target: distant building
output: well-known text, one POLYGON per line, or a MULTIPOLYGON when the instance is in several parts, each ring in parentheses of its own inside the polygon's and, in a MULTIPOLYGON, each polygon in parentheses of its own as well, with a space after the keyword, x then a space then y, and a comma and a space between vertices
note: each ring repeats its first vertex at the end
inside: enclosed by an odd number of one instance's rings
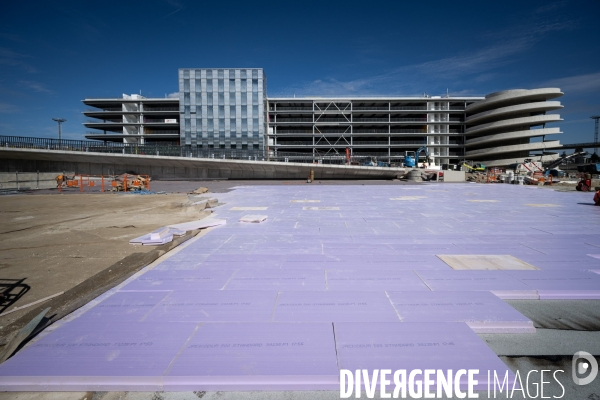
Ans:
POLYGON ((425 146, 438 165, 459 163, 466 159, 492 166, 508 165, 534 156, 535 160, 552 158, 561 145, 558 140, 545 140, 546 136, 562 133, 558 127, 546 128, 546 124, 561 121, 560 115, 545 113, 563 108, 559 101, 552 100, 564 94, 558 89, 509 90, 490 94, 484 97, 454 96, 390 97, 338 97, 268 98, 264 69, 202 69, 184 68, 179 70, 179 98, 145 98, 139 95, 125 95, 121 98, 99 99, 86 98, 83 103, 95 109, 84 111, 85 115, 94 119, 83 124, 97 131, 87 133, 86 138, 142 145, 170 145, 210 152, 235 151, 250 155, 260 154, 267 157, 311 158, 315 161, 345 157, 347 152, 354 158, 374 157, 382 161, 401 162, 406 152, 425 146))
POLYGON ((123 94, 122 98, 86 98, 82 103, 95 108, 86 110, 83 114, 94 119, 83 123, 88 128, 96 129, 98 131, 87 131, 86 138, 108 141, 120 141, 129 144, 164 145, 179 145, 180 141, 179 120, 179 99, 163 98, 146 98, 140 95, 127 95, 123 94))
POLYGON ((262 69, 179 69, 180 134, 180 145, 185 146, 207 148, 264 150, 267 129, 266 120, 266 79, 262 69))

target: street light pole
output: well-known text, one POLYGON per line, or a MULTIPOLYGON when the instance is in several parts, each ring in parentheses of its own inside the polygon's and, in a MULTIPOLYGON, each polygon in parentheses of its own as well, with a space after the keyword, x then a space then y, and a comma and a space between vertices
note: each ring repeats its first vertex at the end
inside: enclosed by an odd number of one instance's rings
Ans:
POLYGON ((61 118, 52 118, 52 120, 57 122, 58 124, 58 139, 61 140, 61 123, 65 122, 68 120, 61 118))

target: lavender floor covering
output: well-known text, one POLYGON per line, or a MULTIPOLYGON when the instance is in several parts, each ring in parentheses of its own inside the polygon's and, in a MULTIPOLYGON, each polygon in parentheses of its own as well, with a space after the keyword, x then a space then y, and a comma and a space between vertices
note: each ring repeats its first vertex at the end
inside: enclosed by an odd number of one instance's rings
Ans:
POLYGON ((313 186, 245 186, 218 197, 225 205, 216 209, 216 217, 228 221, 168 256, 157 265, 107 293, 78 316, 62 322, 0 366, 0 390, 338 390, 339 369, 460 369, 494 370, 503 375, 508 369, 474 332, 534 332, 531 322, 501 299, 600 299, 600 216, 588 193, 561 192, 513 185, 427 184, 416 186, 313 186), (511 256, 533 266, 538 270, 455 270, 437 256, 511 256), (268 220, 260 223, 240 223, 239 218, 258 207, 268 220))

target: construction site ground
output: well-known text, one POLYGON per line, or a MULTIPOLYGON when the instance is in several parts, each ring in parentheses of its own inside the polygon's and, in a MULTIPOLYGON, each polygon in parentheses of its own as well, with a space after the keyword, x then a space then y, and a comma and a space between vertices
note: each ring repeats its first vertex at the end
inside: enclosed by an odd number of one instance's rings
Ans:
MULTIPOLYGON (((55 195, 41 194, 0 196, 0 267, 2 283, 25 278, 20 284, 23 294, 4 312, 68 290, 134 253, 141 255, 153 251, 154 247, 129 245, 128 241, 167 224, 174 224, 202 218, 210 213, 189 205, 186 194, 170 194, 149 196, 105 194, 80 194, 74 195, 55 195)), ((25 315, 30 309, 26 308, 0 317, 0 330, 25 315)))
MULTIPOLYGON (((63 189, 62 194, 55 189, 31 191, 0 196, 0 277, 7 282, 24 279, 21 283, 23 294, 5 310, 1 310, 0 314, 70 289, 127 257, 130 263, 156 248, 151 246, 135 246, 128 244, 129 240, 152 231, 161 226, 200 219, 210 215, 209 211, 191 204, 187 194, 201 187, 207 187, 214 197, 239 185, 306 185, 305 181, 157 181, 152 183, 152 191, 166 193, 153 195, 138 195, 130 193, 81 193, 77 188, 63 189)), ((25 308, 4 316, 0 315, 0 337, 7 335, 3 329, 29 312, 31 308, 25 308)), ((366 185, 389 184, 407 184, 399 181, 366 181, 361 183, 366 185)), ((356 183, 351 181, 329 181, 325 184, 343 184, 356 183)))
MULTIPOLYGON (((229 192, 237 186, 286 185, 308 185, 304 181, 152 181, 152 191, 165 194, 145 195, 105 193, 99 194, 81 193, 77 190, 66 190, 59 194, 55 189, 0 196, 0 278, 8 280, 21 280, 24 294, 2 312, 27 305, 56 294, 69 291, 85 282, 80 296, 88 301, 91 294, 96 297, 98 289, 105 291, 199 232, 195 231, 179 242, 158 247, 129 245, 128 241, 162 226, 200 219, 210 215, 210 211, 195 206, 188 200, 188 193, 202 186, 208 188, 210 196, 218 198, 218 194, 229 192), (126 271, 129 264, 129 273, 116 278, 111 275, 111 268, 116 265, 126 271)), ((484 334, 480 335, 511 369, 526 372, 532 369, 566 370, 570 372, 571 360, 567 355, 581 346, 594 344, 594 356, 600 355, 600 300, 562 300, 558 303, 522 300, 506 301, 533 321, 539 333, 535 338, 528 338, 524 335, 484 334)), ((132 399, 289 399, 339 399, 338 391, 317 391, 313 392, 80 392, 0 392, 0 399, 80 399, 93 400, 132 399)), ((5 339, 12 333, 7 330, 19 320, 26 320, 33 310, 48 304, 42 303, 0 317, 0 336, 5 339)), ((577 399, 600 400, 600 378, 584 388, 573 385, 565 390, 577 399)), ((317 181, 311 185, 418 185, 417 182, 393 181, 317 181)), ((576 190, 570 183, 542 189, 562 191, 576 190)), ((481 393, 480 398, 493 398, 481 393)))

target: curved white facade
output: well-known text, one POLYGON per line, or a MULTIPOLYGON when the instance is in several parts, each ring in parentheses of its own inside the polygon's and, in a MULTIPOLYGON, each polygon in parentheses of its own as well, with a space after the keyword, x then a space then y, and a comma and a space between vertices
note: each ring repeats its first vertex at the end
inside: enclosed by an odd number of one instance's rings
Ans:
POLYGON ((525 112, 533 113, 538 112, 543 112, 557 110, 563 108, 563 107, 559 101, 549 101, 545 102, 536 102, 498 108, 472 115, 466 118, 466 122, 472 124, 479 123, 483 123, 494 120, 500 117, 510 118, 515 115, 521 115, 525 112))
POLYGON ((564 95, 558 88, 542 88, 530 90, 520 89, 498 92, 487 95, 484 100, 473 103, 466 108, 465 149, 465 157, 482 162, 487 165, 505 165, 522 161, 527 158, 538 157, 542 155, 552 157, 548 150, 556 149, 561 147, 559 140, 544 141, 545 135, 553 135, 561 133, 560 129, 555 127, 546 127, 547 124, 563 121, 558 114, 546 114, 563 108, 559 101, 547 101, 564 95))

